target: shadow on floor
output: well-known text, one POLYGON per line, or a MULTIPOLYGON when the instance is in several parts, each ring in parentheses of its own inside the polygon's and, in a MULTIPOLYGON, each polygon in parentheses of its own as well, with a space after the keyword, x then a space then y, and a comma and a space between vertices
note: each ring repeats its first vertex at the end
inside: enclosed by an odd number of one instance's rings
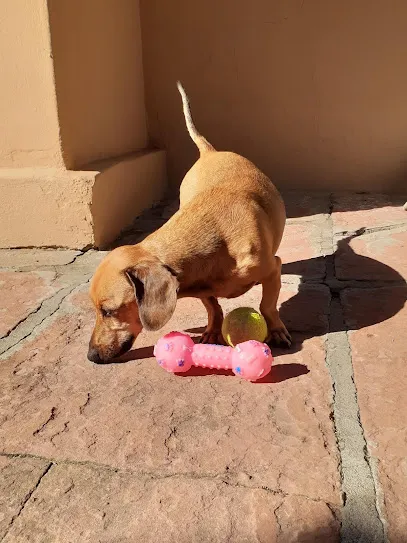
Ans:
POLYGON ((361 192, 353 193, 347 192, 328 194, 325 192, 314 192, 306 193, 295 191, 282 191, 287 213, 287 218, 300 218, 320 214, 326 214, 332 212, 349 212, 374 209, 378 209, 386 207, 402 208, 406 200, 406 194, 393 194, 389 195, 376 193, 361 192))
MULTIPOLYGON (((352 290, 342 290, 350 299, 350 303, 345 304, 344 319, 341 314, 316 314, 315 309, 324 305, 312 297, 324 295, 324 291, 313 290, 313 287, 326 288, 325 294, 335 299, 341 296, 335 289, 335 273, 332 277, 333 285, 328 291, 326 277, 314 283, 307 282, 301 283, 297 294, 281 305, 280 315, 293 336, 293 345, 288 349, 273 347, 273 355, 280 360, 285 355, 300 352, 306 340, 328 333, 361 329, 390 319, 403 308, 407 299, 407 288, 405 280, 396 270, 374 259, 356 254, 349 245, 350 240, 364 232, 360 232, 338 242, 338 247, 334 255, 293 262, 283 266, 283 274, 297 275, 299 270, 305 271, 308 267, 320 269, 316 264, 323 264, 325 269, 334 268, 336 259, 340 258, 347 266, 343 269, 357 270, 365 280, 348 284, 352 290), (397 285, 396 289, 388 289, 397 285), (309 322, 308 318, 314 322, 309 322)), ((280 382, 309 372, 306 366, 299 364, 276 364, 271 374, 258 382, 280 382)), ((202 333, 203 328, 186 330, 191 333, 202 333)), ((198 372, 199 375, 209 374, 211 370, 206 373, 198 372)))
MULTIPOLYGON (((326 277, 315 283, 317 285, 326 285, 330 287, 330 293, 333 299, 347 297, 351 302, 344 304, 344 319, 338 318, 333 318, 324 326, 317 326, 305 334, 308 338, 323 334, 327 331, 336 332, 361 329, 387 320, 397 314, 404 306, 407 299, 407 287, 405 279, 393 268, 377 260, 355 253, 349 244, 352 239, 363 233, 362 229, 355 234, 339 241, 335 253, 326 257, 318 257, 304 261, 293 262, 283 266, 283 274, 297 274, 297 269, 304 269, 304 266, 322 263, 328 272, 326 277), (335 272, 339 262, 341 272, 339 280, 335 272), (353 279, 355 275, 364 279, 358 280, 353 279), (331 267, 331 278, 329 273, 331 267), (393 287, 392 291, 388 290, 393 287)), ((304 318, 299 310, 304 308, 312 302, 309 297, 309 288, 312 283, 302 282, 297 294, 281 305, 280 312, 281 317, 289 329, 304 334, 304 318)), ((309 311, 312 315, 312 306, 309 311)))
MULTIPOLYGON (((360 519, 360 526, 341 527, 340 534, 336 523, 340 521, 335 519, 332 523, 304 531, 293 533, 290 539, 285 539, 288 541, 295 541, 301 543, 328 543, 351 542, 368 543, 384 541, 384 535, 379 526, 363 526, 363 518, 360 519)), ((290 537, 290 527, 283 527, 282 536, 290 537)), ((403 536, 396 538, 393 540, 402 543, 407 543, 407 537, 403 536)))

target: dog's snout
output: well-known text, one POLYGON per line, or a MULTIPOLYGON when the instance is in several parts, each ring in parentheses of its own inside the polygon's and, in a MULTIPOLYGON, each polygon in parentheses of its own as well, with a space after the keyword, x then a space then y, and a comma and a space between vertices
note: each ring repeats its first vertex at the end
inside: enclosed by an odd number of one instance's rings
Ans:
POLYGON ((100 357, 98 351, 94 347, 90 346, 88 350, 87 358, 92 362, 96 363, 97 364, 103 363, 103 361, 100 357))
POLYGON ((110 362, 124 354, 131 349, 132 345, 134 341, 134 336, 130 336, 119 348, 112 346, 108 348, 95 348, 92 341, 90 342, 87 355, 87 359, 94 363, 99 364, 106 364, 110 362))

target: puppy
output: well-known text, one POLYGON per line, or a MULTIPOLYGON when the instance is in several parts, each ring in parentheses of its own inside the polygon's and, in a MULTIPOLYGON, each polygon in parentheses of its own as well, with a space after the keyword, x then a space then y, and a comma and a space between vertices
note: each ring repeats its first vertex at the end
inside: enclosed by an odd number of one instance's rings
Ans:
POLYGON ((239 297, 257 284, 262 283, 262 297, 260 310, 268 325, 268 341, 290 346, 291 338, 278 313, 277 304, 281 283, 281 260, 276 254, 282 238, 286 219, 284 203, 276 188, 266 176, 248 160, 232 152, 219 152, 197 131, 192 118, 187 97, 182 86, 178 83, 187 128, 190 136, 198 148, 200 157, 183 179, 180 189, 180 208, 173 217, 158 230, 137 245, 120 247, 112 251, 99 265, 91 282, 90 295, 96 310, 96 322, 89 345, 88 359, 96 363, 105 363, 129 350, 142 329, 158 330, 168 322, 175 309, 178 297, 193 297, 201 299, 208 313, 208 324, 200 341, 206 343, 222 343, 221 329, 223 318, 222 310, 217 299, 239 297))

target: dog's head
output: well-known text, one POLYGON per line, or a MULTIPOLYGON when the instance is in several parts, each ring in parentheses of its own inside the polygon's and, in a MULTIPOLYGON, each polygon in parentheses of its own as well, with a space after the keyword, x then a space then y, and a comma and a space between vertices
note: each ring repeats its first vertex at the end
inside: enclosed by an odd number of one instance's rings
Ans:
POLYGON ((127 352, 142 329, 157 330, 166 324, 173 314, 176 304, 178 283, 174 273, 157 258, 151 255, 139 245, 117 248, 107 255, 98 267, 91 281, 90 293, 96 312, 96 322, 89 344, 88 359, 96 363, 105 363, 127 352))

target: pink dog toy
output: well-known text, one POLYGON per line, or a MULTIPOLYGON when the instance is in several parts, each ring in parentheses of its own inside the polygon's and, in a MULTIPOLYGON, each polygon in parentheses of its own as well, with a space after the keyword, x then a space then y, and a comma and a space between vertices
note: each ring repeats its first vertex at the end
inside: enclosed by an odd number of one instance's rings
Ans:
POLYGON ((154 354, 159 364, 169 372, 187 372, 193 365, 205 368, 232 370, 234 374, 249 381, 255 381, 265 376, 270 372, 273 359, 270 349, 266 344, 251 340, 238 344, 235 348, 218 345, 195 344, 189 335, 178 332, 172 332, 160 338, 154 349, 154 354))

